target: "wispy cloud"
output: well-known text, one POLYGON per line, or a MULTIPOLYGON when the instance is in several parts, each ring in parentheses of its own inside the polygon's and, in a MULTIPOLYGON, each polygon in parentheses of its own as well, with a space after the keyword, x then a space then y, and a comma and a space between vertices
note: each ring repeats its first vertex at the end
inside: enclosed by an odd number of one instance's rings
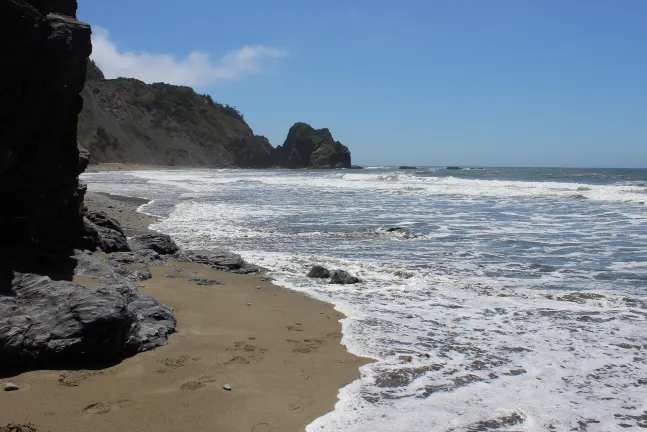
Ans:
POLYGON ((218 60, 213 61, 208 53, 193 51, 185 59, 179 59, 170 54, 160 54, 144 52, 121 52, 115 42, 111 40, 109 32, 101 27, 93 26, 93 34, 92 38, 93 48, 92 58, 99 66, 107 78, 127 77, 136 78, 148 83, 159 82, 164 82, 172 84, 202 87, 225 82, 237 81, 249 75, 260 72, 265 61, 285 57, 288 53, 283 50, 261 45, 246 46, 231 52, 218 60))

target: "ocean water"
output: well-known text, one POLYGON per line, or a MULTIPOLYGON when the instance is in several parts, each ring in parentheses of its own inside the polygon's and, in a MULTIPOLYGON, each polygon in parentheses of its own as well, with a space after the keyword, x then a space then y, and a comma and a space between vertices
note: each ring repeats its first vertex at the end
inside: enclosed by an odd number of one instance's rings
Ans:
POLYGON ((592 431, 639 430, 647 425, 647 170, 517 168, 457 170, 430 168, 406 171, 381 166, 362 170, 308 171, 268 170, 195 170, 84 174, 92 190, 135 196, 154 200, 140 210, 165 218, 152 228, 170 234, 181 245, 192 248, 229 248, 252 262, 269 268, 276 282, 332 303, 348 317, 343 322, 343 342, 351 352, 377 360, 361 369, 361 379, 340 390, 335 410, 311 423, 307 431, 592 431), (331 285, 304 277, 313 263, 349 271, 364 280, 358 285, 331 285))

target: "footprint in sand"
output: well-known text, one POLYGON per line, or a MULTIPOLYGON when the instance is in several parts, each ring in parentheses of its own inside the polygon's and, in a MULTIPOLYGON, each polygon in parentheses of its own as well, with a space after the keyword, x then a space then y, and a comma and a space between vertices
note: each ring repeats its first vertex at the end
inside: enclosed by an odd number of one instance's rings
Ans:
POLYGON ((121 408, 126 407, 132 405, 132 402, 129 400, 121 400, 114 402, 99 402, 93 403, 83 408, 83 412, 88 414, 97 415, 105 414, 109 412, 115 408, 121 408))
POLYGON ((292 352, 297 353, 309 353, 314 352, 320 348, 327 340, 324 338, 320 338, 316 339, 305 339, 302 341, 288 339, 287 341, 296 345, 292 352))
POLYGON ((289 331, 294 331, 301 332, 303 331, 302 326, 303 325, 299 322, 295 322, 294 325, 290 325, 286 326, 286 329, 289 331))
POLYGON ((241 356, 235 356, 224 364, 248 364, 252 361, 260 361, 264 355, 268 350, 264 348, 259 348, 254 345, 249 344, 243 341, 234 342, 234 348, 228 348, 227 351, 243 351, 248 354, 245 357, 241 356))
POLYGON ((201 359, 198 357, 191 357, 185 355, 175 358, 167 358, 157 361, 157 363, 161 364, 167 368, 165 369, 161 369, 156 372, 160 373, 173 372, 173 370, 187 366, 191 362, 195 362, 201 359))
POLYGON ((289 405, 290 410, 298 412, 302 412, 307 408, 313 403, 313 399, 310 397, 301 397, 298 401, 289 405))
POLYGON ((200 376, 197 380, 184 383, 179 387, 183 390, 187 390, 194 391, 207 386, 208 383, 215 382, 217 378, 210 376, 200 376))
POLYGON ((60 374, 58 381, 61 385, 68 387, 75 387, 88 378, 94 376, 103 375, 103 372, 99 371, 92 371, 90 372, 84 372, 65 374, 60 374))

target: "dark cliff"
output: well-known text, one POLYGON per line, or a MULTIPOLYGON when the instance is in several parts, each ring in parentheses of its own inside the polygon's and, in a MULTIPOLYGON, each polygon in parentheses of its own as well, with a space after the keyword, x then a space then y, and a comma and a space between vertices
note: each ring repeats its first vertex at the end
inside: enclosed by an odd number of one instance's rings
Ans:
POLYGON ((284 145, 274 149, 265 137, 255 135, 239 111, 230 106, 214 102, 210 96, 197 94, 192 88, 159 83, 149 84, 130 78, 107 79, 92 60, 88 65, 86 85, 82 92, 85 102, 79 121, 79 142, 90 151, 92 162, 118 162, 160 165, 260 168, 274 167, 304 168, 350 167, 350 154, 348 148, 334 141, 328 129, 316 130, 304 123, 297 123, 291 128, 284 145))
POLYGON ((91 52, 90 26, 75 19, 77 4, 75 0, 0 0, 0 51, 3 57, 0 78, 0 372, 38 367, 81 366, 97 361, 114 361, 164 344, 176 325, 171 309, 139 293, 134 283, 135 279, 120 262, 109 266, 99 254, 83 252, 77 249, 127 251, 129 247, 118 223, 100 214, 88 214, 83 203, 86 187, 78 180, 88 163, 88 153, 77 145, 77 118, 84 102, 80 94, 84 86, 88 58, 91 52), (90 276, 98 283, 91 290, 73 281, 76 275, 90 276))
POLYGON ((90 61, 86 84, 82 94, 86 102, 79 121, 79 140, 90 152, 92 162, 122 162, 161 165, 226 167, 230 166, 253 167, 266 166, 273 149, 265 137, 256 136, 235 108, 214 102, 210 96, 200 95, 190 88, 159 83, 149 85, 134 79, 105 79, 102 72, 94 63, 90 61))
POLYGON ((77 147, 77 115, 81 110, 83 101, 79 93, 83 90, 87 61, 91 48, 89 26, 75 19, 76 1, 40 0, 36 1, 2 0, 0 4, 0 20, 4 34, 0 40, 3 62, 0 71, 0 200, 0 252, 7 254, 7 247, 22 246, 31 249, 47 249, 51 247, 78 247, 88 243, 83 234, 83 198, 86 188, 77 179, 88 163, 87 155, 77 147))
POLYGON ((314 129, 306 123, 296 123, 290 129, 283 145, 276 148, 274 156, 274 164, 291 168, 351 168, 351 155, 349 149, 339 142, 334 140, 328 129, 314 129))

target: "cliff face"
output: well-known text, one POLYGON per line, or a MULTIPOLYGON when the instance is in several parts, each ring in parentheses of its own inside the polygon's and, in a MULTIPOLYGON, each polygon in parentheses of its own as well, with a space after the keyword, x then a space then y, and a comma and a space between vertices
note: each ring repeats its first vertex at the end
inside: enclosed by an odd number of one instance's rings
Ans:
POLYGON ((92 162, 123 162, 162 165, 227 167, 232 166, 254 167, 267 165, 272 147, 265 138, 256 136, 235 108, 216 103, 208 96, 199 95, 190 88, 159 83, 149 85, 137 80, 123 78, 106 80, 94 62, 89 63, 87 81, 82 93, 86 103, 79 119, 79 141, 90 151, 92 162))
POLYGON ((275 165, 283 166, 291 168, 351 168, 351 155, 349 149, 338 141, 334 141, 333 137, 328 129, 314 129, 309 125, 305 123, 296 123, 290 129, 287 137, 283 145, 276 148, 274 157, 275 165))
POLYGON ((3 63, 0 71, 0 157, 0 252, 7 253, 6 247, 23 246, 30 249, 91 246, 92 239, 83 236, 83 198, 86 187, 77 179, 88 163, 87 154, 77 148, 76 130, 78 114, 81 110, 83 101, 79 94, 83 89, 88 55, 91 51, 90 27, 74 18, 76 11, 76 1, 62 0, 1 0, 0 5, 0 20, 5 35, 0 42, 3 54, 3 63))
POLYGON ((88 153, 77 145, 77 117, 84 103, 80 95, 84 85, 88 57, 91 52, 90 27, 74 18, 77 5, 75 0, 0 0, 0 51, 3 55, 0 79, 0 371, 57 365, 82 365, 86 362, 115 360, 165 344, 176 324, 171 309, 139 293, 129 272, 119 263, 112 265, 105 263, 99 254, 81 252, 75 249, 95 249, 98 243, 105 251, 130 249, 118 223, 102 214, 87 215, 83 200, 86 188, 78 178, 88 164, 88 153), (89 276, 98 282, 92 290, 73 282, 76 275, 89 276))

